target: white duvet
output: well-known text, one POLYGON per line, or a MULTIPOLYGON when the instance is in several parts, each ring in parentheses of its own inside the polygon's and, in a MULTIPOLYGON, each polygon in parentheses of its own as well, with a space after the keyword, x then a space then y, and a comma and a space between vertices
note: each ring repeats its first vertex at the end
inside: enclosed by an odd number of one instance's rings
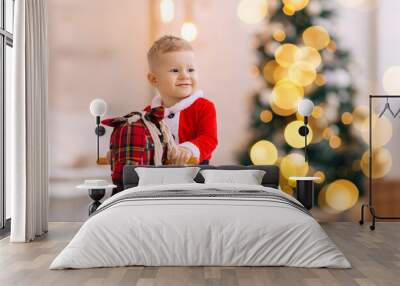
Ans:
POLYGON ((252 185, 216 184, 193 184, 147 186, 137 187, 126 190, 106 200, 99 208, 99 212, 88 219, 72 240, 50 265, 50 269, 103 267, 135 265, 157 266, 275 266, 351 268, 350 264, 316 221, 308 214, 291 205, 257 198, 239 198, 231 197, 221 198, 207 197, 157 198, 134 200, 119 200, 137 192, 179 190, 204 191, 211 189, 222 191, 244 191, 261 190, 298 202, 284 193, 276 189, 252 185))

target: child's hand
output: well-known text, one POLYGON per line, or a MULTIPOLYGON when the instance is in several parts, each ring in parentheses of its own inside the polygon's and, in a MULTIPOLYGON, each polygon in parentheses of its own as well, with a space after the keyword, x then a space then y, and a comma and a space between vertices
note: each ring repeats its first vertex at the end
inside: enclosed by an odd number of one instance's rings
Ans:
POLYGON ((192 153, 188 148, 180 146, 177 146, 177 152, 171 154, 171 156, 170 160, 173 165, 183 165, 187 163, 192 156, 192 153))

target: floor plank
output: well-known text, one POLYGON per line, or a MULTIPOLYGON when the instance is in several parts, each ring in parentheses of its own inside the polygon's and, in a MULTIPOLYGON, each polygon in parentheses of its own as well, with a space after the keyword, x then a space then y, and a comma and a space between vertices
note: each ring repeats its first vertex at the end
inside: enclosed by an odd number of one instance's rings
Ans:
POLYGON ((363 286, 398 285, 398 273, 400 273, 400 222, 379 222, 375 231, 370 231, 368 225, 362 226, 351 222, 324 223, 322 226, 331 238, 345 254, 352 264, 353 269, 315 269, 280 267, 145 267, 141 266, 76 270, 65 270, 51 271, 47 268, 57 254, 64 248, 81 226, 81 223, 50 223, 48 233, 31 243, 10 243, 8 238, 0 240, 0 285, 4 286, 13 285, 86 285, 125 285, 148 286, 178 286, 182 285, 205 286, 227 285, 232 286, 303 285, 308 286, 331 285, 359 285, 363 286))

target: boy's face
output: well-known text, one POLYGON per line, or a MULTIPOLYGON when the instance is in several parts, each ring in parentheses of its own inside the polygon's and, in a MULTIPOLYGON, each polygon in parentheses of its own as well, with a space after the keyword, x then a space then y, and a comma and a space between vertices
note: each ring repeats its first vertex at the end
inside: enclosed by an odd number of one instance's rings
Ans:
POLYGON ((194 62, 194 53, 191 51, 178 51, 176 52, 170 52, 158 55, 157 60, 148 76, 148 78, 151 84, 158 89, 163 101, 169 105, 173 104, 190 95, 197 89, 197 75, 194 62))

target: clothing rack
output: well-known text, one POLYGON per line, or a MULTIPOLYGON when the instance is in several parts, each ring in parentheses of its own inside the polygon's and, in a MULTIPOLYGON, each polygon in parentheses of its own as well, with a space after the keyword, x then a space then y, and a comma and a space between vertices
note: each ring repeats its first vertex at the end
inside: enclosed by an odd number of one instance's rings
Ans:
POLYGON ((387 219, 387 220, 400 219, 400 217, 388 217, 382 216, 378 216, 373 205, 373 199, 372 176, 372 170, 373 166, 372 161, 372 118, 372 103, 373 99, 380 98, 386 98, 387 101, 383 109, 379 115, 380 117, 388 110, 395 119, 400 112, 400 108, 395 114, 390 107, 389 98, 400 98, 400 95, 369 95, 369 197, 368 204, 362 204, 361 209, 361 218, 359 222, 360 226, 364 224, 364 211, 365 207, 369 209, 370 213, 372 216, 372 225, 370 225, 370 230, 375 230, 376 219, 384 220, 387 219))

